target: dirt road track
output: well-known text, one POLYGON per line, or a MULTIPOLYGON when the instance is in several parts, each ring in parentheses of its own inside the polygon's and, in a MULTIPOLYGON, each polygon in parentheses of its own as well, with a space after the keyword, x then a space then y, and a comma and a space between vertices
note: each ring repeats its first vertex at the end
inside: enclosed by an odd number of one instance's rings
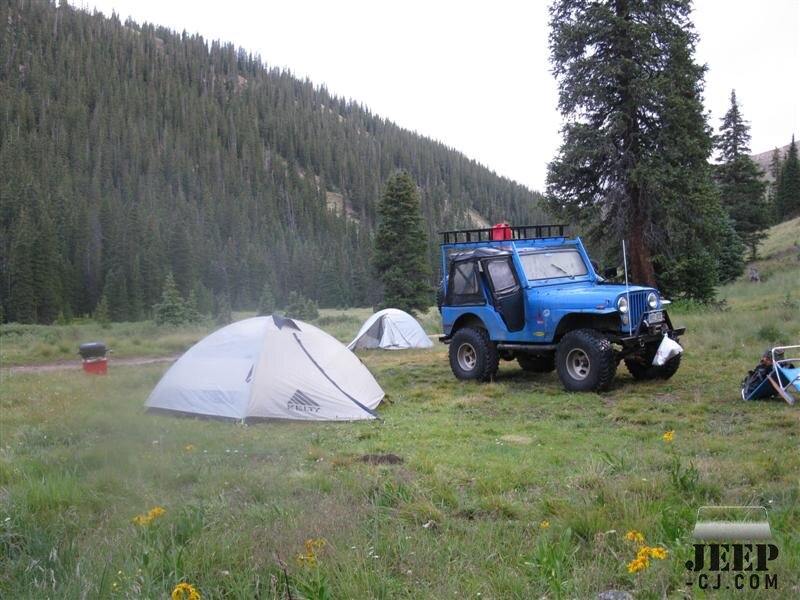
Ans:
MULTIPOLYGON (((4 367, 0 370, 4 375, 19 373, 41 373, 55 371, 81 369, 81 364, 80 360, 73 360, 47 364, 23 365, 4 367)), ((165 362, 174 362, 180 355, 163 357, 151 357, 109 358, 109 367, 122 366, 144 365, 165 362)))

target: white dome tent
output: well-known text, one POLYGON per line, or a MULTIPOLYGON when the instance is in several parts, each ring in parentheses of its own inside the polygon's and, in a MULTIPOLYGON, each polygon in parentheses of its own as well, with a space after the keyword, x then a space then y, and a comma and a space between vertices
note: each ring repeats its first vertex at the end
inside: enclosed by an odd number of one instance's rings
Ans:
POLYGON ((410 314, 398 309, 388 308, 373 314, 363 325, 354 339, 347 347, 352 350, 369 348, 392 349, 431 348, 433 344, 421 326, 410 314))
POLYGON ((384 397, 384 392, 364 365, 336 339, 317 328, 305 323, 274 315, 270 317, 256 317, 234 323, 214 332, 189 349, 163 376, 145 403, 148 408, 175 412, 229 418, 240 420, 264 418, 303 420, 358 420, 378 417, 373 410, 384 397))

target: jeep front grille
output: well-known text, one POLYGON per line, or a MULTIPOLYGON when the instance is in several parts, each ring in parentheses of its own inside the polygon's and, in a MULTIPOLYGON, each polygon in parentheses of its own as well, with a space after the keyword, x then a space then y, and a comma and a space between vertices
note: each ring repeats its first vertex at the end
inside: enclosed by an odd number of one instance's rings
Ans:
POLYGON ((648 291, 638 291, 629 293, 629 315, 631 320, 632 330, 636 332, 642 319, 643 315, 647 308, 647 299, 648 291))

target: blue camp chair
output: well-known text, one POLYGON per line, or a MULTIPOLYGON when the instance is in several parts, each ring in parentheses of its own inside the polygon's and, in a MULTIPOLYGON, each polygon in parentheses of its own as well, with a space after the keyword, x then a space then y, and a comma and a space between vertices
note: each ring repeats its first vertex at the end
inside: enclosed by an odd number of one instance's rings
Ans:
POLYGON ((753 400, 769 398, 778 395, 791 405, 795 403, 795 395, 800 396, 800 366, 800 345, 792 345, 794 346, 775 347, 771 349, 772 370, 762 382, 748 394, 742 389, 742 396, 744 400, 753 400), (776 360, 776 355, 783 350, 783 358, 776 360), (795 356, 788 356, 786 350, 792 351, 795 356))

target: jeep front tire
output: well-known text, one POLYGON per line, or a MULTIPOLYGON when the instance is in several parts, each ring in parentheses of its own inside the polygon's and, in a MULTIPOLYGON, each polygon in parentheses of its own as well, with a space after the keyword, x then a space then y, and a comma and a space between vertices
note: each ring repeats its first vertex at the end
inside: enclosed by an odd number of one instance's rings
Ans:
POLYGON ((449 345, 449 357, 451 368, 457 379, 464 380, 490 381, 494 379, 498 369, 499 361, 499 355, 495 345, 490 339, 486 330, 478 328, 464 327, 454 334, 449 345))
POLYGON ((635 379, 640 381, 658 379, 666 380, 672 377, 677 371, 680 366, 681 358, 681 353, 669 359, 664 365, 653 365, 652 361, 657 350, 657 345, 654 349, 650 349, 641 357, 636 357, 626 358, 624 362, 628 370, 635 379))
POLYGON ((617 362, 611 343, 596 331, 591 329, 579 329, 567 333, 561 340, 556 351, 556 367, 561 382, 568 391, 605 391, 611 386, 616 370, 617 362))

